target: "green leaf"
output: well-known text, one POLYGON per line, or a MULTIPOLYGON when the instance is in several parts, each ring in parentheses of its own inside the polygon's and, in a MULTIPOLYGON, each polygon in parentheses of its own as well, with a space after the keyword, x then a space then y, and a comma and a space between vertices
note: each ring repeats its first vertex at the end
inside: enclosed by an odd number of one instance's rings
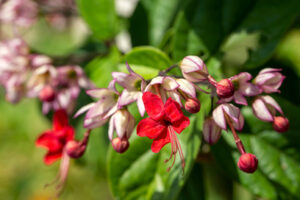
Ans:
POLYGON ((119 66, 120 70, 123 71, 127 71, 125 65, 126 61, 131 66, 134 71, 142 76, 146 79, 155 78, 153 77, 157 76, 160 70, 163 70, 172 65, 171 61, 166 54, 158 49, 152 47, 148 47, 144 46, 146 47, 137 47, 133 49, 122 58, 121 61, 122 65, 119 66))
POLYGON ((81 15, 86 22, 89 26, 96 38, 100 39, 101 40, 105 40, 113 38, 117 31, 118 21, 117 22, 117 17, 115 12, 115 8, 114 1, 110 0, 76 0, 79 11, 81 15))
POLYGON ((170 163, 164 163, 164 160, 170 156, 171 150, 170 145, 168 145, 162 149, 160 153, 156 154, 150 150, 151 142, 148 138, 139 137, 134 133, 130 140, 130 147, 128 151, 123 154, 118 154, 110 148, 108 159, 108 174, 112 191, 114 196, 119 199, 176 199, 187 178, 190 173, 200 146, 200 136, 194 130, 196 118, 192 116, 190 126, 183 131, 180 135, 178 135, 185 158, 186 163, 184 176, 182 176, 181 162, 178 158, 172 169, 168 172, 166 171, 170 163))
POLYGON ((88 31, 86 26, 81 19, 77 18, 71 19, 70 23, 65 29, 61 30, 56 29, 56 28, 51 26, 43 17, 36 23, 26 32, 24 36, 30 47, 34 50, 38 52, 46 54, 52 56, 64 56, 69 54, 76 49, 82 45, 85 41, 88 35, 88 31))
POLYGON ((285 33, 297 15, 300 7, 300 2, 297 0, 282 1, 278 0, 256 1, 258 2, 250 1, 226 0, 221 3, 217 0, 203 0, 199 1, 191 1, 185 6, 177 17, 174 27, 175 31, 172 42, 173 46, 172 56, 176 60, 182 59, 183 56, 190 54, 201 55, 205 61, 210 55, 218 55, 225 52, 225 58, 226 63, 232 63, 236 65, 250 67, 255 67, 260 65, 269 59, 274 51, 280 39, 285 33), (239 40, 237 44, 233 45, 231 40, 239 40))
POLYGON ((117 67, 120 59, 120 53, 117 48, 113 46, 110 50, 109 54, 105 56, 95 58, 86 65, 85 70, 85 71, 90 79, 95 83, 97 87, 107 87, 109 83, 112 79, 111 73, 114 71, 118 71, 117 67))

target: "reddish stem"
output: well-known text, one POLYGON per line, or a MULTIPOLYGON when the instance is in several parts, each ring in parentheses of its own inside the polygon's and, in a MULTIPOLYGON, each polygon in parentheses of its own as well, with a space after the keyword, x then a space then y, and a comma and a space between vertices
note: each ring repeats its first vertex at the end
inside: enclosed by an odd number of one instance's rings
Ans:
POLYGON ((246 152, 244 146, 238 135, 235 130, 231 122, 231 121, 227 115, 228 114, 225 114, 225 118, 232 132, 233 136, 235 140, 236 145, 241 154, 247 153, 246 152))

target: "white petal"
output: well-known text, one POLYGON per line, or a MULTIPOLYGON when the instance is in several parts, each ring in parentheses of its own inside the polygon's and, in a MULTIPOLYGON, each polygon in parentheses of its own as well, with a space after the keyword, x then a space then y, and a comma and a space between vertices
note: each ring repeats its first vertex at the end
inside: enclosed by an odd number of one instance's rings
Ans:
POLYGON ((273 117, 271 113, 269 111, 265 104, 265 103, 261 98, 257 98, 253 103, 252 106, 253 112, 255 116, 261 120, 269 122, 272 122, 273 121, 273 117))
POLYGON ((220 105, 218 107, 214 109, 213 114, 213 118, 216 124, 221 128, 225 130, 227 130, 226 121, 224 115, 223 107, 224 106, 220 105))
POLYGON ((87 113, 86 115, 88 118, 92 118, 97 116, 102 115, 108 112, 116 105, 116 101, 115 103, 114 99, 108 97, 106 98, 101 100, 96 103, 95 104, 87 113))
POLYGON ((234 98, 233 96, 235 103, 247 106, 248 104, 246 98, 238 91, 237 90, 234 94, 234 98))
POLYGON ((283 115, 283 112, 279 104, 270 96, 264 96, 260 97, 262 98, 264 102, 268 104, 275 108, 275 109, 283 115))
POLYGON ((176 81, 176 80, 170 77, 165 77, 164 82, 163 80, 163 84, 162 84, 164 89, 169 91, 177 89, 179 86, 179 85, 176 81))
POLYGON ((139 112, 141 116, 142 117, 143 117, 145 112, 145 108, 142 97, 143 95, 141 92, 140 93, 137 100, 137 104, 139 112))
POLYGON ((140 92, 136 91, 128 91, 125 89, 124 89, 118 101, 119 108, 121 108, 122 107, 130 104, 137 100, 138 96, 139 96, 140 92))
POLYGON ((114 130, 115 126, 114 124, 115 120, 114 121, 114 116, 112 116, 109 121, 108 138, 109 136, 110 141, 112 141, 113 137, 114 130))
POLYGON ((179 85, 179 89, 183 91, 185 93, 194 98, 196 98, 196 91, 193 83, 192 83, 185 79, 178 79, 176 80, 179 85))
POLYGON ((126 131, 126 130, 128 123, 128 116, 129 118, 128 111, 126 110, 118 110, 113 116, 115 119, 115 126, 116 132, 119 138, 124 138, 126 131))
POLYGON ((109 97, 107 96, 111 96, 111 97, 115 95, 114 91, 106 88, 97 88, 99 89, 95 89, 87 90, 86 93, 90 96, 96 98, 103 99, 109 97))
POLYGON ((180 96, 177 92, 173 91, 167 91, 167 96, 169 96, 170 97, 178 103, 180 103, 178 104, 182 107, 183 106, 181 100, 180 96))
POLYGON ((75 114, 74 117, 75 119, 77 117, 88 110, 95 105, 95 103, 92 103, 88 104, 79 109, 75 114))

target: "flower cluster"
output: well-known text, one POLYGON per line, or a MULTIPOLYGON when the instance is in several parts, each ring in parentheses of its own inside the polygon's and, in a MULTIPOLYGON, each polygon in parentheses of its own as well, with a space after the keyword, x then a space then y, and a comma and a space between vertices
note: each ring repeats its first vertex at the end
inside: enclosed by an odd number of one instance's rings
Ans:
POLYGON ((37 20, 39 15, 44 16, 47 21, 55 28, 59 29, 63 29, 66 27, 71 16, 77 14, 76 8, 74 0, 37 0, 39 1, 31 0, 4 0, 0 2, 0 22, 7 24, 11 24, 16 32, 18 27, 25 27, 27 28, 33 25, 37 20))
POLYGON ((9 102, 16 103, 22 99, 20 98, 27 97, 31 98, 38 97, 43 103, 43 111, 46 115, 50 110, 66 109, 70 114, 72 112, 81 88, 93 88, 92 83, 87 78, 82 70, 79 66, 64 66, 54 67, 51 58, 44 55, 32 54, 29 52, 29 48, 23 40, 19 38, 15 38, 0 43, 0 84, 6 89, 6 98, 9 102))

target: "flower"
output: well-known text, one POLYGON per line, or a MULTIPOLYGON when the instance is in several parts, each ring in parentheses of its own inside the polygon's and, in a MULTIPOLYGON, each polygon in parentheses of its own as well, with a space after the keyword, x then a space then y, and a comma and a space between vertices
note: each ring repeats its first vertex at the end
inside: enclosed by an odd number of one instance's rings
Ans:
POLYGON ((230 102, 230 101, 234 100, 235 103, 243 105, 248 105, 247 101, 245 97, 246 96, 255 96, 261 93, 261 89, 257 86, 254 84, 249 82, 250 79, 251 81, 252 75, 246 72, 242 72, 228 79, 232 82, 232 83, 234 87, 234 93, 228 98, 222 98, 217 102, 220 103, 230 102))
POLYGON ((114 113, 111 117, 109 123, 109 129, 108 133, 109 135, 109 139, 111 140, 113 148, 118 152, 121 153, 125 152, 128 148, 129 147, 129 143, 128 139, 129 139, 131 135, 135 125, 135 120, 134 118, 127 109, 121 109, 114 113), (116 131, 118 139, 114 138, 113 137, 114 131, 116 131))
POLYGON ((100 99, 96 103, 91 103, 83 107, 79 110, 77 112, 74 117, 76 117, 80 115, 85 112, 87 112, 86 116, 84 120, 84 127, 90 129, 95 128, 101 126, 106 123, 110 116, 114 114, 118 109, 118 103, 119 93, 114 87, 115 81, 113 81, 109 84, 109 88, 101 88, 88 90, 87 93, 89 96, 100 99))
POLYGON ((145 109, 144 106, 142 99, 142 95, 144 90, 146 86, 146 82, 143 77, 133 71, 128 64, 129 63, 126 63, 127 69, 129 73, 129 74, 121 72, 113 72, 112 75, 113 79, 120 85, 124 88, 119 99, 118 107, 120 108, 133 102, 136 101, 141 116, 144 116, 145 109))
POLYGON ((263 90, 263 92, 267 93, 280 92, 278 89, 281 85, 283 81, 286 78, 279 72, 283 69, 270 68, 266 68, 266 69, 261 70, 257 76, 254 80, 254 83, 258 86, 263 90))
POLYGON ((51 109, 55 110, 60 109, 65 109, 68 113, 72 112, 75 106, 76 101, 79 95, 81 88, 89 89, 94 88, 93 84, 89 81, 82 70, 79 66, 64 66, 56 68, 57 74, 53 80, 52 79, 51 85, 55 91, 55 98, 52 102, 43 101, 43 112, 48 113, 51 109))
POLYGON ((57 160, 62 157, 64 149, 68 141, 70 141, 74 139, 74 130, 72 126, 68 124, 68 118, 65 110, 58 110, 54 113, 53 122, 53 128, 44 132, 40 135, 36 141, 37 146, 46 148, 48 151, 44 158, 44 160, 45 164, 49 165, 56 161, 57 160))
POLYGON ((187 56, 181 61, 180 66, 183 75, 188 81, 195 82, 199 82, 207 80, 208 75, 208 71, 206 66, 204 62, 197 56, 187 56))
POLYGON ((28 0, 9 0, 4 3, 0 11, 0 20, 7 23, 11 23, 17 25, 27 27, 31 25, 35 22, 38 12, 38 8, 36 3, 34 1, 28 0))
POLYGON ((188 112, 195 113, 199 111, 201 106, 199 101, 197 99, 196 93, 196 89, 203 91, 200 87, 198 87, 189 81, 185 79, 177 79, 167 76, 159 76, 153 79, 152 79, 145 89, 145 91, 155 93, 160 95, 164 103, 166 101, 167 97, 171 97, 174 100, 182 107, 183 107, 182 101, 184 100, 185 102, 184 106, 188 112))
POLYGON ((255 155, 249 153, 245 153, 241 155, 238 162, 238 166, 240 169, 241 170, 247 173, 252 173, 256 171, 258 164, 258 160, 255 155))
POLYGON ((283 112, 281 108, 277 102, 270 96, 259 96, 253 101, 252 105, 252 109, 255 116, 259 119, 263 121, 269 122, 273 122, 277 110, 282 116, 283 114, 283 112))
POLYGON ((234 92, 234 87, 231 81, 232 80, 226 79, 222 79, 222 80, 216 83, 216 92, 218 96, 218 97, 223 98, 228 98, 232 96, 234 92))
POLYGON ((225 124, 233 125, 234 129, 239 130, 239 131, 242 130, 244 123, 244 118, 242 114, 241 113, 239 108, 231 104, 226 103, 220 105, 216 108, 214 109, 213 114, 213 118, 216 124, 221 128, 225 130, 227 130, 227 125, 225 124))
POLYGON ((115 130, 117 134, 117 137, 121 138, 125 138, 129 139, 131 135, 135 125, 135 120, 134 118, 127 109, 123 109, 116 111, 111 117, 109 123, 109 138, 112 142, 113 138, 113 134, 115 130))
POLYGON ((205 119, 203 126, 203 137, 206 142, 210 144, 215 144, 219 139, 221 135, 221 129, 215 122, 212 117, 208 117, 210 118, 205 119))
POLYGON ((147 114, 148 112, 149 117, 140 121, 137 127, 137 135, 143 137, 147 137, 151 139, 154 139, 152 144, 151 149, 154 153, 158 153, 166 144, 171 143, 172 149, 171 155, 168 161, 174 156, 173 164, 168 169, 169 171, 174 164, 176 158, 176 154, 178 151, 182 162, 182 168, 184 168, 184 159, 181 147, 178 139, 175 133, 175 131, 179 134, 188 126, 190 122, 188 117, 184 116, 182 111, 178 103, 171 98, 168 98, 165 105, 160 97, 150 92, 145 92, 143 95, 143 100, 145 107, 147 114))

